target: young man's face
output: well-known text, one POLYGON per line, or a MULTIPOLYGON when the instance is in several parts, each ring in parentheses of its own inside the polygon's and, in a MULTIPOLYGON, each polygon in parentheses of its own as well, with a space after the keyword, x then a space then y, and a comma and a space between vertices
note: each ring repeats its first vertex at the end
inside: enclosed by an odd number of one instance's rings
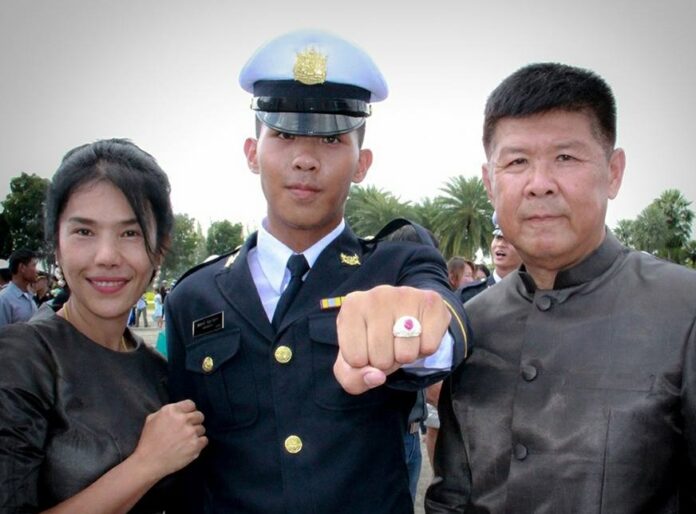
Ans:
POLYGON ((501 235, 495 235, 491 243, 490 250, 494 266, 499 276, 503 277, 511 271, 519 267, 521 263, 521 260, 519 255, 515 248, 501 235))
POLYGON ((48 290, 48 279, 44 276, 38 276, 37 280, 33 284, 33 288, 36 294, 40 296, 45 294, 48 290))
POLYGON ((483 166, 483 178, 506 238, 513 244, 528 267, 536 267, 549 271, 558 271, 577 263, 600 245, 605 233, 605 216, 608 199, 615 197, 620 187, 625 161, 623 150, 614 150, 608 158, 605 149, 595 136, 589 114, 557 110, 522 118, 504 118, 497 124, 489 150, 489 162, 483 166))
POLYGON ((268 230, 277 238, 299 252, 317 241, 338 225, 343 217, 345 201, 352 183, 359 183, 364 179, 372 160, 371 151, 359 149, 356 132, 333 136, 318 137, 297 136, 278 132, 263 125, 258 140, 247 138, 244 148, 250 170, 260 175, 262 188, 267 201, 268 230))

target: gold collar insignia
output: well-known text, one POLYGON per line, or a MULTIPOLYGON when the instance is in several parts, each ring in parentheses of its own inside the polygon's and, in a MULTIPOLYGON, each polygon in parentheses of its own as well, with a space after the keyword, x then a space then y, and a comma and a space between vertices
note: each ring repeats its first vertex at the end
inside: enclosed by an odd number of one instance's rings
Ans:
POLYGON ((361 264, 359 256, 356 254, 350 255, 344 254, 346 253, 341 253, 340 256, 340 260, 342 264, 350 266, 358 266, 361 264))

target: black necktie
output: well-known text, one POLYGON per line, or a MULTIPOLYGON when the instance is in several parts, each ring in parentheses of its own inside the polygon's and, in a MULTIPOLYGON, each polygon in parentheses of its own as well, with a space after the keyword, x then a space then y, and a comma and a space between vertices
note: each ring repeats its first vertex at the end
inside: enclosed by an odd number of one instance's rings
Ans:
POLYGON ((290 257, 287 263, 286 267, 290 270, 291 276, 290 280, 285 290, 282 294, 277 305, 273 316, 272 323, 273 328, 277 330, 282 320, 296 296, 302 284, 302 277, 309 269, 309 265, 303 254, 295 254, 290 257))

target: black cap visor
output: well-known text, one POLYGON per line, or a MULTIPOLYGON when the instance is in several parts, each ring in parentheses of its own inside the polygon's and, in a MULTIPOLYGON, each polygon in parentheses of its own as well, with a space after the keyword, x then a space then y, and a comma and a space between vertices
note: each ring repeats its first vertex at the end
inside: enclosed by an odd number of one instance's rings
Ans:
POLYGON ((365 117, 357 117, 340 114, 312 113, 300 112, 273 112, 257 111, 255 116, 264 124, 277 131, 290 134, 312 136, 327 136, 347 133, 360 127, 365 121, 365 117))

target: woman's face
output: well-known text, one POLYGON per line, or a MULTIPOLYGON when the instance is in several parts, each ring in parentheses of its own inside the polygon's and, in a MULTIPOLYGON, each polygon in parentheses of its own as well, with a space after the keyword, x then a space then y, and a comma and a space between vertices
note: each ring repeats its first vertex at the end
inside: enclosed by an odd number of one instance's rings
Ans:
POLYGON ((464 267, 460 280, 459 287, 461 287, 467 284, 471 283, 475 281, 474 271, 472 267, 467 264, 464 267))
MULTIPOLYGON (((125 325, 130 309, 145 290, 151 279, 156 263, 152 263, 146 248, 144 234, 129 203, 121 191, 108 181, 99 181, 83 185, 72 193, 59 219, 57 259, 66 281, 71 289, 70 307, 88 322, 122 319, 125 325)), ((155 224, 150 216, 150 223, 155 224)))

